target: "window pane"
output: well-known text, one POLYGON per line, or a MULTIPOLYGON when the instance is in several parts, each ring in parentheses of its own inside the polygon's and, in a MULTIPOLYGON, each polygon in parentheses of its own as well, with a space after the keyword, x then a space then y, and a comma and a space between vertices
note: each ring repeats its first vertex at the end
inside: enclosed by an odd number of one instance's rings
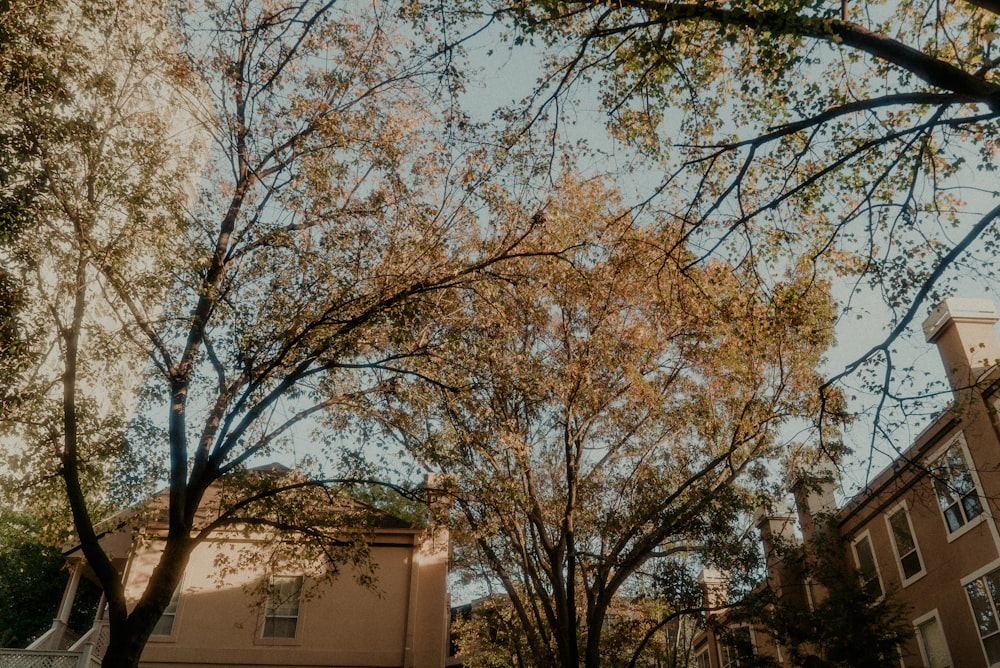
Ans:
POLYGON ((753 657, 753 647, 749 627, 738 627, 727 631, 719 644, 720 661, 723 668, 733 668, 745 665, 747 660, 753 657))
POLYGON ((285 638, 295 638, 302 583, 302 576, 272 576, 269 584, 268 597, 265 604, 265 614, 264 625, 262 633, 264 637, 285 638))
POLYGON ((888 517, 892 537, 905 579, 912 577, 922 570, 920 559, 916 547, 916 543, 912 533, 906 509, 901 509, 888 517))
POLYGON ((295 638, 297 620, 294 618, 268 618, 265 620, 264 637, 281 638, 295 638))
POLYGON ((1000 662, 1000 634, 995 634, 982 640, 987 654, 988 659, 991 665, 1000 662))
POLYGON ((902 558, 901 561, 902 568, 905 578, 910 578, 919 573, 922 569, 918 553, 914 550, 902 558))
POLYGON ((301 577, 273 577, 267 603, 267 614, 278 616, 296 616, 298 611, 301 583, 301 577))
POLYGON ((178 606, 180 588, 178 587, 173 593, 168 604, 160 618, 157 622, 152 632, 153 635, 171 635, 175 619, 178 606))
POLYGON ((941 509, 944 510, 958 501, 958 497, 951 488, 947 476, 947 471, 942 467, 935 467, 933 474, 935 477, 933 481, 941 509))
POLYGON ((874 575, 876 570, 874 558, 868 537, 860 539, 855 546, 858 559, 859 568, 865 576, 870 576, 874 575))
POLYGON ((951 532, 964 525, 967 520, 975 518, 982 513, 982 507, 975 490, 975 485, 962 451, 960 444, 956 443, 934 463, 932 469, 934 486, 940 507, 944 511, 949 531, 951 532))
POLYGON ((728 640, 730 645, 735 648, 739 656, 747 658, 752 657, 753 650, 750 631, 749 627, 740 627, 730 631, 728 640))
POLYGON ((719 640, 719 660, 723 668, 735 668, 747 663, 743 660, 753 658, 753 643, 750 638, 750 627, 744 626, 728 630, 719 640))
POLYGON ((986 584, 987 590, 994 605, 1000 598, 1000 571, 995 571, 983 577, 986 584))
POLYGON ((889 523, 892 530, 892 534, 897 550, 900 555, 904 555, 915 549, 915 544, 911 534, 909 524, 905 510, 900 510, 889 517, 889 523))
POLYGON ((982 579, 979 579, 966 585, 967 592, 981 636, 985 636, 996 631, 997 627, 995 618, 986 590, 985 585, 982 579))
POLYGON ((955 504, 946 509, 944 515, 945 513, 946 522, 948 526, 949 532, 953 532, 960 528, 964 524, 964 520, 959 510, 958 504, 955 504))
POLYGON ((297 594, 293 597, 285 596, 273 602, 273 607, 270 613, 276 616, 296 616, 298 613, 298 599, 297 594))
POLYGON ((928 668, 950 668, 946 640, 937 619, 933 618, 923 623, 918 626, 919 637, 928 661, 928 668))
POLYGON ((156 623, 152 632, 152 635, 163 635, 167 636, 171 635, 175 618, 175 614, 165 612, 156 623))
POLYGON ((722 668, 731 668, 737 665, 736 662, 737 659, 733 650, 733 649, 724 644, 719 647, 719 657, 722 668))
POLYGON ((975 489, 962 498, 962 505, 967 519, 971 520, 978 516, 982 513, 982 508, 975 489))
POLYGON ((166 613, 173 614, 177 612, 178 603, 179 599, 179 589, 176 589, 173 593, 169 602, 167 606, 164 611, 165 615, 166 613))
POLYGON ((881 596, 883 592, 879 578, 872 548, 867 536, 855 543, 855 551, 857 556, 859 569, 865 584, 866 590, 871 594, 875 596, 881 596))
POLYGON ((950 483, 952 487, 958 495, 963 495, 974 489, 974 485, 972 477, 969 471, 960 447, 957 444, 949 449, 949 465, 951 477, 950 483))

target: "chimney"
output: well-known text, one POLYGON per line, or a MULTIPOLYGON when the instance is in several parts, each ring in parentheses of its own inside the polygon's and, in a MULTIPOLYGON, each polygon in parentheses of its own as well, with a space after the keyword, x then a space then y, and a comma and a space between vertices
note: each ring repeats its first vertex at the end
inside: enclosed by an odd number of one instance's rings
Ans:
POLYGON ((703 592, 706 610, 707 615, 715 614, 728 605, 728 581, 725 575, 716 569, 706 568, 700 572, 698 580, 703 592))
POLYGON ((755 514, 755 526, 760 532, 766 563, 768 580, 771 586, 777 591, 793 583, 794 579, 788 567, 790 549, 799 544, 795 529, 795 515, 787 503, 781 503, 773 509, 762 507, 755 514))
POLYGON ((447 517, 454 504, 455 482, 453 476, 440 472, 427 472, 424 479, 423 488, 430 511, 430 519, 432 524, 447 524, 447 517))
POLYGON ((811 545, 829 529, 829 524, 836 510, 835 490, 837 485, 838 473, 836 467, 831 462, 823 462, 812 465, 809 469, 797 472, 789 482, 789 487, 793 494, 804 542, 811 545))
POLYGON ((997 338, 994 325, 999 319, 993 302, 988 299, 948 298, 935 307, 923 324, 926 340, 937 345, 952 391, 958 391, 973 386, 980 380, 984 373, 1000 362, 1000 342, 997 338))

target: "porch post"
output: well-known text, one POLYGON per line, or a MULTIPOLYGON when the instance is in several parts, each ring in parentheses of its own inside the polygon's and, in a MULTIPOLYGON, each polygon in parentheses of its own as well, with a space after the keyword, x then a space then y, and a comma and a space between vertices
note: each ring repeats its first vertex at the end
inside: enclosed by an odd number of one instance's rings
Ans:
POLYGON ((77 663, 77 668, 93 668, 92 662, 93 654, 93 642, 87 642, 83 647, 77 663))
POLYGON ((71 576, 64 593, 56 620, 64 625, 68 625, 80 580, 82 567, 82 562, 77 562, 74 566, 71 576))

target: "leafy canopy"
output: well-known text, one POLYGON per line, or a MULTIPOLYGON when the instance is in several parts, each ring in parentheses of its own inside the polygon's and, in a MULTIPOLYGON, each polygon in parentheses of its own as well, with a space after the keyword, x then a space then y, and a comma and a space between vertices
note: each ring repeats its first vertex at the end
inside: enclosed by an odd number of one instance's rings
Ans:
MULTIPOLYGON (((600 665, 627 658, 634 647, 613 647, 604 642, 609 613, 652 584, 654 571, 697 569, 699 564, 735 565, 745 556, 746 535, 740 521, 767 492, 768 466, 785 455, 780 426, 815 411, 816 368, 831 338, 832 306, 825 284, 808 273, 790 273, 762 286, 756 274, 719 261, 693 268, 679 229, 663 220, 636 221, 598 181, 579 181, 567 175, 556 187, 545 213, 545 234, 574 244, 560 256, 529 258, 503 265, 495 281, 455 295, 448 316, 438 323, 441 345, 430 360, 414 360, 412 376, 394 381, 370 408, 370 418, 385 425, 425 466, 448 475, 454 499, 461 567, 500 585, 510 602, 530 659, 536 665, 600 665)), ((690 608, 680 586, 662 593, 666 606, 674 610, 690 608)))
POLYGON ((869 2, 653 2, 637 0, 609 3, 527 0, 489 3, 457 3, 449 16, 460 25, 480 28, 485 20, 502 26, 513 48, 534 48, 546 55, 539 83, 520 111, 524 123, 570 132, 579 111, 599 103, 613 135, 649 159, 630 163, 624 177, 644 188, 635 206, 652 206, 670 212, 699 261, 720 257, 749 266, 780 266, 808 258, 840 274, 841 327, 856 339, 848 363, 826 380, 867 400, 853 409, 869 411, 877 427, 866 434, 873 449, 911 414, 919 414, 927 380, 899 360, 912 357, 896 344, 929 307, 956 289, 969 290, 969 283, 986 290, 996 274, 1000 203, 995 177, 1000 99, 996 46, 999 5, 992 0, 869 2), (850 325, 860 317, 870 324, 863 333, 850 325))

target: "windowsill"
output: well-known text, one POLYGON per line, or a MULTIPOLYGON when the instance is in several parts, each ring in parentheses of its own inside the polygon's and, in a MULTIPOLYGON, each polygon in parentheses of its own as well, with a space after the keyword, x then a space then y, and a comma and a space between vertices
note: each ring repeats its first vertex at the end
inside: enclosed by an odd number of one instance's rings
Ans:
POLYGON ((260 646, 295 646, 303 644, 300 638, 268 637, 257 637, 255 640, 255 645, 260 646))
MULTIPOLYGON (((966 523, 961 527, 952 532, 948 533, 947 538, 948 542, 950 543, 962 536, 978 525, 985 521, 985 512, 982 512, 975 518, 966 523)), ((947 523, 945 527, 947 530, 947 523)))
POLYGON ((927 573, 926 569, 922 569, 921 571, 907 579, 901 579, 901 586, 905 588, 922 579, 927 573))

